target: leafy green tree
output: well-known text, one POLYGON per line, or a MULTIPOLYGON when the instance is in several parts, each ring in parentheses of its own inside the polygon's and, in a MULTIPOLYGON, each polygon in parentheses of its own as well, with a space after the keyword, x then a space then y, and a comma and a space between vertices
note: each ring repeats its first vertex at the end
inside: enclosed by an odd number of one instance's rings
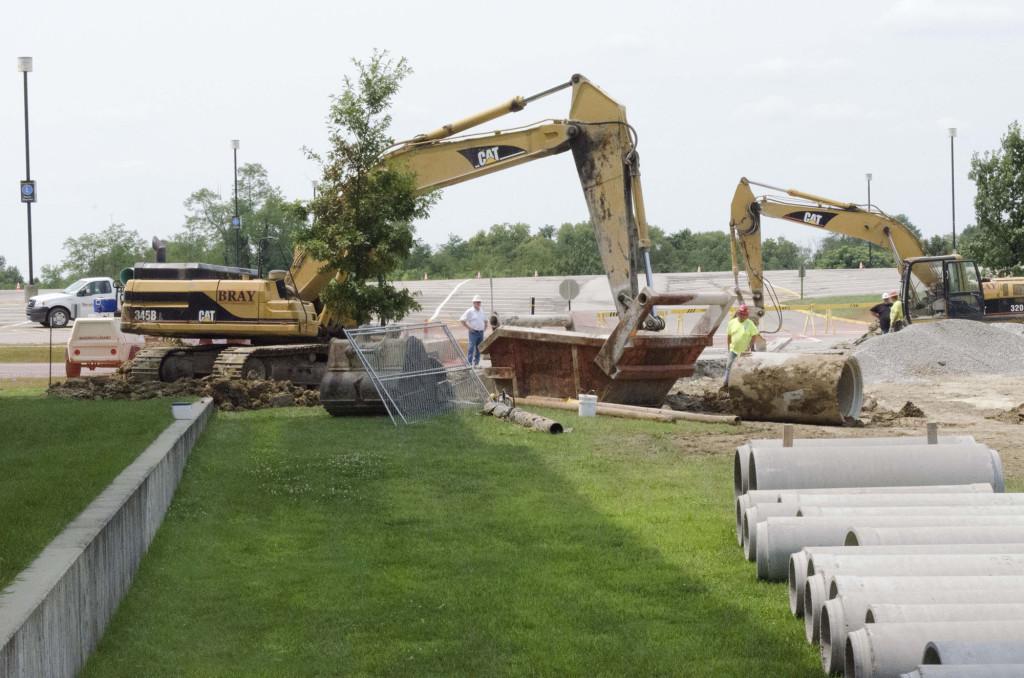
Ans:
POLYGON ((986 267, 1017 273, 1024 271, 1024 138, 1019 121, 1009 124, 1007 133, 1002 137, 999 149, 972 156, 969 178, 978 186, 975 201, 976 224, 977 230, 973 238, 962 246, 964 253, 986 267))
POLYGON ((322 162, 323 174, 317 196, 311 204, 315 223, 299 234, 298 242, 328 270, 345 272, 344 280, 333 281, 322 294, 322 300, 336 316, 362 325, 375 317, 382 323, 401 318, 419 306, 408 290, 398 290, 386 279, 402 267, 414 245, 413 220, 427 216, 435 196, 417 194, 415 175, 399 168, 379 164, 379 158, 395 142, 388 132, 392 120, 387 111, 402 82, 412 71, 404 58, 394 60, 384 51, 375 51, 367 62, 353 60, 358 72, 356 79, 345 77, 341 94, 332 98, 328 117, 329 147, 325 159, 309 150, 310 157, 322 162))
POLYGON ((588 221, 578 223, 564 223, 558 229, 555 238, 556 246, 555 251, 560 268, 558 275, 589 275, 602 273, 603 269, 594 230, 588 221))
POLYGON ((796 244, 782 237, 765 239, 762 244, 762 256, 765 270, 796 270, 809 258, 807 251, 796 244))
POLYGON ((0 255, 0 289, 10 289, 19 284, 24 284, 25 280, 16 266, 7 264, 4 256, 0 255))
POLYGON ((130 230, 123 224, 113 224, 97 233, 88 233, 78 237, 64 239, 63 248, 67 255, 57 267, 43 267, 41 282, 42 286, 48 286, 74 280, 82 277, 105 276, 116 278, 121 270, 147 258, 151 254, 148 245, 135 230, 130 230))

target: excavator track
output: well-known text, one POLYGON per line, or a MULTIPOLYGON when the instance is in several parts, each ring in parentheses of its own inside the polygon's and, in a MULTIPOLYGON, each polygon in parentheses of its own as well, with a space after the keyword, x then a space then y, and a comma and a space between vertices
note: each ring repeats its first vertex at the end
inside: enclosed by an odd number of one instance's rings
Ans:
POLYGON ((129 364, 126 371, 128 380, 134 382, 161 381, 160 369, 164 358, 173 351, 181 349, 178 347, 162 346, 158 347, 145 348, 139 351, 129 364))
POLYGON ((229 347, 220 352, 213 364, 213 375, 230 379, 265 379, 286 380, 305 386, 318 387, 325 371, 328 347, 324 342, 314 344, 296 344, 269 346, 235 346, 229 347))

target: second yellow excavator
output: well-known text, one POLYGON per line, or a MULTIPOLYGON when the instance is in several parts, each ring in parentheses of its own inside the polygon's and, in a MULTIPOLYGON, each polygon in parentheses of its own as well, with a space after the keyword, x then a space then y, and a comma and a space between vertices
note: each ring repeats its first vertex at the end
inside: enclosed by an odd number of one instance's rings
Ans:
POLYGON ((1024 279, 1014 278, 988 280, 981 277, 976 264, 957 255, 925 256, 919 240, 907 226, 879 209, 826 198, 794 189, 784 189, 742 178, 737 186, 731 206, 730 226, 733 270, 738 282, 739 257, 741 253, 757 318, 765 314, 765 282, 761 246, 761 215, 782 219, 829 232, 848 236, 874 244, 892 253, 901 277, 901 297, 908 322, 953 318, 993 321, 1024 321, 1024 279), (752 186, 773 192, 755 196, 752 186))

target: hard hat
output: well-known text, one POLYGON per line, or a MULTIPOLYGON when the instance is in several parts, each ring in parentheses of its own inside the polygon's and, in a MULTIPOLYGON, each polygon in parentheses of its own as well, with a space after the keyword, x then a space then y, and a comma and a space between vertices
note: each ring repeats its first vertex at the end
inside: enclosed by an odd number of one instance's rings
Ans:
POLYGON ((883 294, 882 292, 881 298, 883 301, 890 298, 890 293, 888 292, 884 292, 883 294))
POLYGON ((747 305, 745 304, 740 304, 737 310, 737 314, 740 315, 749 315, 749 310, 747 305))
POLYGON ((472 299, 472 303, 482 303, 482 298, 478 295, 474 295, 472 299))
POLYGON ((889 292, 889 296, 894 299, 898 299, 899 295, 898 291, 893 291, 889 292))

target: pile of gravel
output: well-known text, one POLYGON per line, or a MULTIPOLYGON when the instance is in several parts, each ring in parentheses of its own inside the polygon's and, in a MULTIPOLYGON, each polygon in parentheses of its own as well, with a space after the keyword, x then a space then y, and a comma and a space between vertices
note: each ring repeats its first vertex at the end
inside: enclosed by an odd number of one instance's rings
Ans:
POLYGON ((859 362, 865 383, 913 381, 914 380, 989 374, 1024 375, 1024 326, 1016 324, 993 324, 964 320, 944 320, 936 322, 914 324, 899 332, 871 338, 852 353, 859 362))

